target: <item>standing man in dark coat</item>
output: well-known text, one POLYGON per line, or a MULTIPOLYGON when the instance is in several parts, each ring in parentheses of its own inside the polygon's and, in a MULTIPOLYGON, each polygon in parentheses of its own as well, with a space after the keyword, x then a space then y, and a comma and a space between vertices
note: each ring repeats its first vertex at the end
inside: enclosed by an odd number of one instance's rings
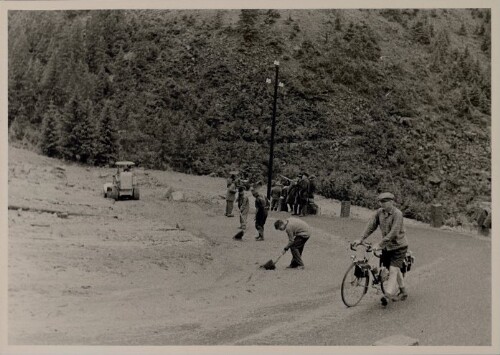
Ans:
POLYGON ((299 187, 297 183, 297 179, 291 181, 291 184, 289 188, 287 198, 287 202, 290 207, 290 210, 292 215, 296 215, 298 214, 297 209, 297 201, 298 191, 299 187))
POLYGON ((251 188, 252 194, 255 198, 255 206, 256 210, 255 221, 255 225, 258 235, 255 239, 258 241, 264 241, 264 226, 266 222, 268 215, 269 206, 269 202, 267 198, 259 192, 259 186, 255 186, 251 188))
POLYGON ((309 187, 308 200, 307 209, 308 213, 313 214, 317 214, 318 210, 317 211, 318 208, 314 201, 314 197, 316 190, 316 184, 315 177, 316 176, 312 175, 309 178, 309 187))
POLYGON ((308 196, 310 199, 314 199, 314 195, 316 191, 316 186, 315 177, 313 174, 309 179, 309 192, 308 196))
POLYGON ((308 175, 307 173, 303 173, 300 181, 299 182, 299 211, 300 216, 305 216, 307 213, 307 208, 309 192, 309 182, 308 175))

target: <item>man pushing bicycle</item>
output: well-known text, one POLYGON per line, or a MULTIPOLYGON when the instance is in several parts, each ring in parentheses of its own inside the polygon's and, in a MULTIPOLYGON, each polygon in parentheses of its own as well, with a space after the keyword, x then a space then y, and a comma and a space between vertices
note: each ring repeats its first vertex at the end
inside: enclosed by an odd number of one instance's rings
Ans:
POLYGON ((381 299, 382 305, 386 306, 389 299, 393 301, 404 300, 408 297, 404 284, 404 279, 401 271, 408 248, 408 244, 403 223, 403 215, 401 211, 394 206, 394 195, 388 192, 384 192, 379 195, 377 199, 381 207, 375 213, 368 223, 361 239, 353 242, 356 246, 368 238, 379 226, 382 233, 382 241, 373 247, 374 250, 382 250, 382 254, 380 258, 380 263, 389 270, 389 277, 387 284, 385 295, 381 299), (399 286, 399 292, 397 292, 397 286, 399 286))

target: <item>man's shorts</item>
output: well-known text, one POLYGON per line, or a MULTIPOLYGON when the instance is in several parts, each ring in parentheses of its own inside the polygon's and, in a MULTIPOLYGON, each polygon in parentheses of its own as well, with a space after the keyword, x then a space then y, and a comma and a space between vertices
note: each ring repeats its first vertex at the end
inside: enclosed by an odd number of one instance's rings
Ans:
POLYGON ((382 250, 382 254, 380 258, 380 265, 382 265, 387 268, 391 266, 398 267, 396 268, 401 268, 403 267, 403 263, 408 249, 408 246, 406 246, 401 248, 389 251, 385 249, 382 250))

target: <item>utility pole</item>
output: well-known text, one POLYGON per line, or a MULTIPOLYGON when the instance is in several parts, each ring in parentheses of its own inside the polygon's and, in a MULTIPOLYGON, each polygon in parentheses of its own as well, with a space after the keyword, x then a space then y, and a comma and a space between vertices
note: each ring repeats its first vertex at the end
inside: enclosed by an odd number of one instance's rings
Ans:
MULTIPOLYGON (((283 87, 283 83, 278 82, 279 70, 279 61, 274 61, 275 68, 274 97, 273 103, 272 124, 271 130, 270 151, 268 169, 267 199, 271 199, 271 189, 273 169, 274 145, 275 130, 276 122, 277 100, 278 86, 283 87)), ((271 83, 271 79, 267 79, 266 81, 269 85, 271 83)))

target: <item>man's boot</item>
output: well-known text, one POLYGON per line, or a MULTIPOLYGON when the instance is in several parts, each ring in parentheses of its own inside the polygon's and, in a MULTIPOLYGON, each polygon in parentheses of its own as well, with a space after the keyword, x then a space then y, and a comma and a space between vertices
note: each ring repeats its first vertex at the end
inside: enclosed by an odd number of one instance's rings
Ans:
POLYGON ((385 296, 384 295, 381 299, 381 302, 382 306, 387 306, 388 304, 388 298, 385 296))

